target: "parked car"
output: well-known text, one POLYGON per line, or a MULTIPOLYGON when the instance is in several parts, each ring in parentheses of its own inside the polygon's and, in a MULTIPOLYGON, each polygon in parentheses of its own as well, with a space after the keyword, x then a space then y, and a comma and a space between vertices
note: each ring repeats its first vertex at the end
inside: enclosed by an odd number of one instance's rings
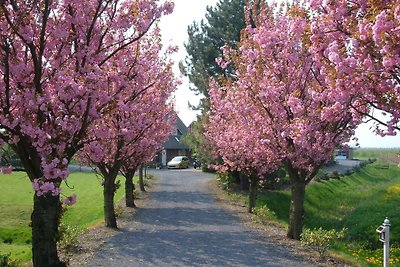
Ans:
POLYGON ((189 161, 188 157, 184 156, 177 156, 167 163, 167 165, 168 169, 175 168, 188 168, 189 166, 190 161, 189 161))

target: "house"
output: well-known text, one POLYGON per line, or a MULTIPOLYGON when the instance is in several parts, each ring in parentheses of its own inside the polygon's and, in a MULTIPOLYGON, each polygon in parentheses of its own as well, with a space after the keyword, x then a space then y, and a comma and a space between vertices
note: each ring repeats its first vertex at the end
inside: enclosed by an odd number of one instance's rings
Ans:
POLYGON ((187 133, 188 129, 179 117, 177 116, 175 127, 175 131, 170 135, 168 139, 163 145, 162 151, 157 155, 156 159, 156 163, 160 163, 164 166, 166 166, 168 161, 170 161, 173 157, 178 156, 186 156, 191 157, 190 148, 183 141, 183 135, 187 133))

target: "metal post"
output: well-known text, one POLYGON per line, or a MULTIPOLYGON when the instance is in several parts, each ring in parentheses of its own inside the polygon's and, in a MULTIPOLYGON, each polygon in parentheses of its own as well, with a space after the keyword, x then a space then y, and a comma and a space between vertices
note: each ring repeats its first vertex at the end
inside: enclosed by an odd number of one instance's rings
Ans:
POLYGON ((383 247, 384 258, 383 262, 383 266, 385 267, 389 267, 389 263, 390 245, 390 222, 387 217, 386 218, 384 221, 383 225, 385 228, 385 239, 383 247))

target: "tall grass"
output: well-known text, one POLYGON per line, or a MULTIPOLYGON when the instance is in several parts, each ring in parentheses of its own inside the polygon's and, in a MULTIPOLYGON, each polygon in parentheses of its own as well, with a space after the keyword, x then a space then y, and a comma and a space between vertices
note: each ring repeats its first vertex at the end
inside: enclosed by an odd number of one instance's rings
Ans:
MULTIPOLYGON (((0 180, 2 192, 0 195, 0 254, 4 255, 11 252, 11 258, 20 260, 25 262, 30 260, 32 256, 31 251, 31 229, 29 225, 33 202, 33 191, 30 182, 25 172, 14 172, 8 175, 0 174, 0 180)), ((83 229, 95 224, 100 224, 103 220, 103 200, 102 187, 98 178, 94 173, 72 173, 69 177, 68 184, 62 184, 62 198, 75 193, 79 196, 76 204, 68 208, 63 218, 64 223, 76 226, 83 229)), ((115 197, 116 202, 122 198, 124 193, 122 189, 118 189, 115 197)))
MULTIPOLYGON (((358 172, 340 179, 312 183, 306 189, 304 226, 311 229, 317 228, 341 230, 344 226, 349 229, 344 243, 339 244, 336 248, 350 257, 356 258, 367 265, 366 260, 374 254, 374 250, 382 247, 382 243, 378 242, 378 236, 375 230, 387 216, 390 220, 392 225, 391 232, 391 243, 393 247, 400 247, 400 168, 392 166, 387 169, 376 168, 377 164, 372 164, 363 168, 358 172), (354 253, 355 250, 362 251, 364 253, 354 253)), ((276 214, 278 221, 287 226, 289 215, 290 191, 276 191, 274 192, 267 192, 259 197, 257 206, 265 205, 276 214)), ((371 263, 367 263, 373 266, 378 266, 371 263)), ((400 257, 399 254, 392 257, 400 257)))

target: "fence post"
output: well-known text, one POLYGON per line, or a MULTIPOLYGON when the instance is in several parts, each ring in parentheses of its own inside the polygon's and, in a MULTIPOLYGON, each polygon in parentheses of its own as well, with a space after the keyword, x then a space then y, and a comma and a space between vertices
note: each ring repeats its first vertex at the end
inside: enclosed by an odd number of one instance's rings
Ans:
POLYGON ((384 263, 384 267, 389 267, 389 263, 390 247, 390 222, 387 217, 384 221, 383 225, 385 229, 385 241, 383 246, 384 260, 383 265, 384 263))
POLYGON ((389 267, 390 245, 390 222, 387 217, 386 217, 382 225, 381 225, 375 230, 380 234, 379 239, 382 243, 383 241, 383 267, 389 267))

